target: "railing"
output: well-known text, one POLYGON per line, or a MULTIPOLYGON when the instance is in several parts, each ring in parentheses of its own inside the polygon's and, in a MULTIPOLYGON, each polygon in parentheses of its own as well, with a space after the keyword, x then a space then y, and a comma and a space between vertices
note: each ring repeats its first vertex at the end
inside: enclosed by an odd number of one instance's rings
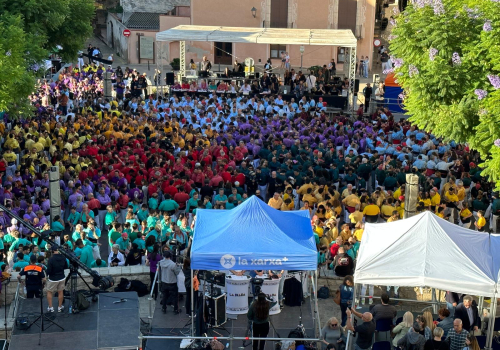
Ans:
POLYGON ((13 318, 16 318, 17 316, 18 309, 19 305, 19 299, 20 297, 24 299, 24 298, 20 296, 20 287, 23 285, 20 283, 18 283, 16 290, 16 291, 13 304, 11 305, 13 305, 11 313, 13 318))

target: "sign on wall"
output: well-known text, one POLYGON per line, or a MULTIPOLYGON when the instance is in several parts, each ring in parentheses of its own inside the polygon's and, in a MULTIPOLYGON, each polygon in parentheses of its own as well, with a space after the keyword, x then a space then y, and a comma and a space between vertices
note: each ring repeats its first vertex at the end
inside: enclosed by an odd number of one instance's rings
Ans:
POLYGON ((149 59, 153 60, 154 58, 154 38, 152 37, 141 36, 140 39, 140 59, 149 59))

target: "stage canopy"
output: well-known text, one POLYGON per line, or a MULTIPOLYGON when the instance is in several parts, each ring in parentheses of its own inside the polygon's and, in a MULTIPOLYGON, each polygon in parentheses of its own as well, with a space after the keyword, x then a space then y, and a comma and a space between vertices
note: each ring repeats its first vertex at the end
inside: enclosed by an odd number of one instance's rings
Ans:
POLYGON ((494 249, 500 248, 499 236, 470 230, 453 224, 436 216, 429 211, 410 218, 391 223, 377 224, 366 224, 355 272, 355 282, 364 284, 381 285, 391 285, 417 287, 424 286, 461 293, 484 296, 494 296, 498 279, 499 261, 498 254, 493 254, 494 249))
POLYGON ((198 209, 191 251, 191 269, 197 270, 317 270, 317 252, 312 230, 308 211, 298 211, 282 212, 272 208, 255 196, 253 196, 233 210, 216 210, 198 209))
POLYGON ((188 41, 223 42, 240 43, 305 45, 329 45, 334 46, 356 48, 357 44, 357 40, 351 30, 321 29, 300 29, 278 28, 235 27, 206 26, 187 25, 181 25, 156 34, 156 41, 177 41, 181 40, 188 41))

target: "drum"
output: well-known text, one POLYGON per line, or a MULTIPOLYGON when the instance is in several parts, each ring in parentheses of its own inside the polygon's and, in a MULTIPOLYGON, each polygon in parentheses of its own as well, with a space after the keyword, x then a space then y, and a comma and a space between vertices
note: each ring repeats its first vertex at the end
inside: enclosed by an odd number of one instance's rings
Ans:
POLYGON ((281 312, 281 307, 280 309, 278 294, 279 296, 279 287, 281 279, 282 278, 277 278, 279 279, 265 279, 263 284, 261 288, 261 291, 269 298, 267 299, 272 299, 272 301, 277 303, 269 310, 269 315, 273 315, 277 314, 281 312))
POLYGON ((249 306, 248 303, 248 295, 250 280, 249 276, 233 276, 226 276, 226 290, 227 296, 226 309, 226 313, 231 314, 247 314, 249 306))

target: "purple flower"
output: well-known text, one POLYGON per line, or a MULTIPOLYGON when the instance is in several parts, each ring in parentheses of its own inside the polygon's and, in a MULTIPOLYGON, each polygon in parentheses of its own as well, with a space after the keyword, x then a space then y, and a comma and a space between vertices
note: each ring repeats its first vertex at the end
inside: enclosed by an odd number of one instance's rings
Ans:
POLYGON ((483 31, 488 32, 490 32, 492 29, 491 21, 487 20, 484 24, 483 27, 483 31))
POLYGON ((405 97, 403 93, 401 93, 398 95, 398 99, 399 98, 403 100, 405 99, 405 97))
POLYGON ((395 68, 399 68, 402 67, 404 62, 403 59, 398 58, 394 58, 394 60, 391 59, 393 62, 395 68))
POLYGON ((440 16, 438 15, 443 15, 445 12, 444 6, 442 2, 442 0, 433 0, 433 5, 434 14, 440 16))
POLYGON ((7 56, 11 56, 11 51, 9 50, 4 54, 7 56))
POLYGON ((488 113, 486 109, 480 109, 478 113, 479 115, 483 116, 487 114, 488 113))
POLYGON ((494 142, 494 144, 496 147, 500 147, 500 139, 496 139, 494 142))
POLYGON ((389 40, 387 41, 391 41, 397 38, 399 36, 395 35, 391 35, 393 34, 389 35, 387 39, 389 40))
POLYGON ((419 72, 416 66, 412 65, 409 65, 409 76, 411 77, 415 75, 419 74, 419 72))
POLYGON ((488 75, 488 79, 495 89, 500 89, 500 77, 497 75, 488 75))
POLYGON ((460 57, 458 53, 456 52, 454 52, 452 56, 452 61, 454 65, 461 65, 462 62, 460 57))
POLYGON ((481 100, 486 97, 488 93, 487 92, 487 91, 480 89, 476 89, 474 92, 476 95, 479 101, 480 100, 481 100))
POLYGON ((396 6, 395 5, 392 9, 392 14, 394 15, 398 15, 400 13, 398 7, 396 6))
POLYGON ((430 48, 429 53, 429 59, 432 61, 434 61, 435 57, 438 53, 438 50, 434 48, 430 48))
POLYGON ((394 72, 394 69, 386 69, 388 70, 384 70, 383 73, 384 74, 386 75, 394 72))
POLYGON ((390 26, 395 26, 396 25, 396 21, 392 18, 390 18, 389 23, 392 25, 390 26))

